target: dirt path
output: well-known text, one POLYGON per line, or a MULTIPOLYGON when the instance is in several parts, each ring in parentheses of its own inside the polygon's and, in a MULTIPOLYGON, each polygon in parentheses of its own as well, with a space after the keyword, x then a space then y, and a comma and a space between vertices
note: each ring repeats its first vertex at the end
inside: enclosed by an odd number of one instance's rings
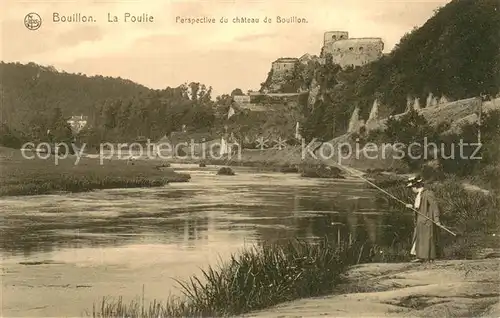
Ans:
POLYGON ((500 259, 481 260, 439 261, 432 264, 400 263, 394 264, 366 264, 353 267, 348 273, 348 283, 339 288, 343 291, 339 294, 317 298, 304 299, 280 305, 270 309, 252 314, 246 317, 401 317, 500 317, 500 306, 499 302, 500 288, 500 274, 499 269, 500 259))

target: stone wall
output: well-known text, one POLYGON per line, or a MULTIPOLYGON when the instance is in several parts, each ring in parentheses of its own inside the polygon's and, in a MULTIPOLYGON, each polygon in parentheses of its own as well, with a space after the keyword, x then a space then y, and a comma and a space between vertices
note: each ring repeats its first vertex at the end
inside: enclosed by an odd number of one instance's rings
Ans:
POLYGON ((251 111, 256 111, 260 112, 265 111, 269 111, 270 109, 269 107, 261 104, 251 103, 247 103, 245 104, 239 105, 241 109, 247 109, 251 111))
POLYGON ((233 96, 234 101, 237 103, 250 103, 250 96, 248 95, 235 95, 237 96, 233 96))
POLYGON ((344 40, 349 38, 348 32, 344 31, 329 31, 324 33, 324 42, 323 40, 324 45, 328 45, 326 44, 333 42, 340 40, 344 40))
POLYGON ((363 65, 374 61, 382 57, 383 54, 384 44, 381 38, 354 38, 352 39, 340 40, 338 41, 325 43, 323 50, 323 56, 327 54, 331 54, 334 62, 342 67, 346 67, 350 66, 354 67, 363 65))

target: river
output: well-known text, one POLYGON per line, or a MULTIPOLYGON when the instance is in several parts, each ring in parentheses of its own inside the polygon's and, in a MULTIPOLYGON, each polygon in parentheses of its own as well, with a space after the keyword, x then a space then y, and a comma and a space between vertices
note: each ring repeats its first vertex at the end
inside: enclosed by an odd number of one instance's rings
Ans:
POLYGON ((119 189, 70 194, 4 198, 0 200, 3 207, 1 252, 2 258, 2 300, 3 316, 82 316, 105 297, 122 297, 127 301, 144 295, 145 301, 165 299, 169 294, 180 294, 174 279, 185 279, 210 265, 216 265, 231 254, 260 241, 271 241, 296 237, 310 239, 327 235, 334 240, 363 239, 383 245, 391 244, 394 235, 387 220, 391 218, 383 203, 376 201, 374 191, 368 189, 358 180, 309 179, 293 174, 258 172, 250 168, 235 168, 237 176, 217 176, 215 167, 199 168, 193 165, 174 165, 177 171, 188 172, 193 177, 189 183, 174 183, 161 188, 119 189))

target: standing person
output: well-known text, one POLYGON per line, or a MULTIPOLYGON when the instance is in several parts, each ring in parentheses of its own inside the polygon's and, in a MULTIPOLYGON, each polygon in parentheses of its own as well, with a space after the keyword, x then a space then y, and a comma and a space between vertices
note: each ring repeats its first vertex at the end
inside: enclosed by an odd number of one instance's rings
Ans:
POLYGON ((416 195, 415 201, 413 205, 409 204, 406 207, 416 209, 420 214, 415 213, 416 215, 415 229, 413 235, 413 245, 410 254, 416 256, 415 262, 432 261, 437 257, 439 253, 438 249, 439 237, 439 228, 433 221, 440 225, 439 217, 440 213, 439 208, 434 193, 430 190, 424 188, 424 184, 422 178, 418 176, 408 179, 407 187, 411 188, 416 195))

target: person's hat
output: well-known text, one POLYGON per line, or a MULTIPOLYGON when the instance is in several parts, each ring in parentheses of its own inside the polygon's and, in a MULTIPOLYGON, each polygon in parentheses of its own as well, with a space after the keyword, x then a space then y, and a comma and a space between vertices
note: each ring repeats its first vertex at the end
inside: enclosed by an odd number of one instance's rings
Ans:
POLYGON ((421 186, 423 180, 419 175, 411 177, 407 180, 407 187, 409 188, 417 186, 421 186))

